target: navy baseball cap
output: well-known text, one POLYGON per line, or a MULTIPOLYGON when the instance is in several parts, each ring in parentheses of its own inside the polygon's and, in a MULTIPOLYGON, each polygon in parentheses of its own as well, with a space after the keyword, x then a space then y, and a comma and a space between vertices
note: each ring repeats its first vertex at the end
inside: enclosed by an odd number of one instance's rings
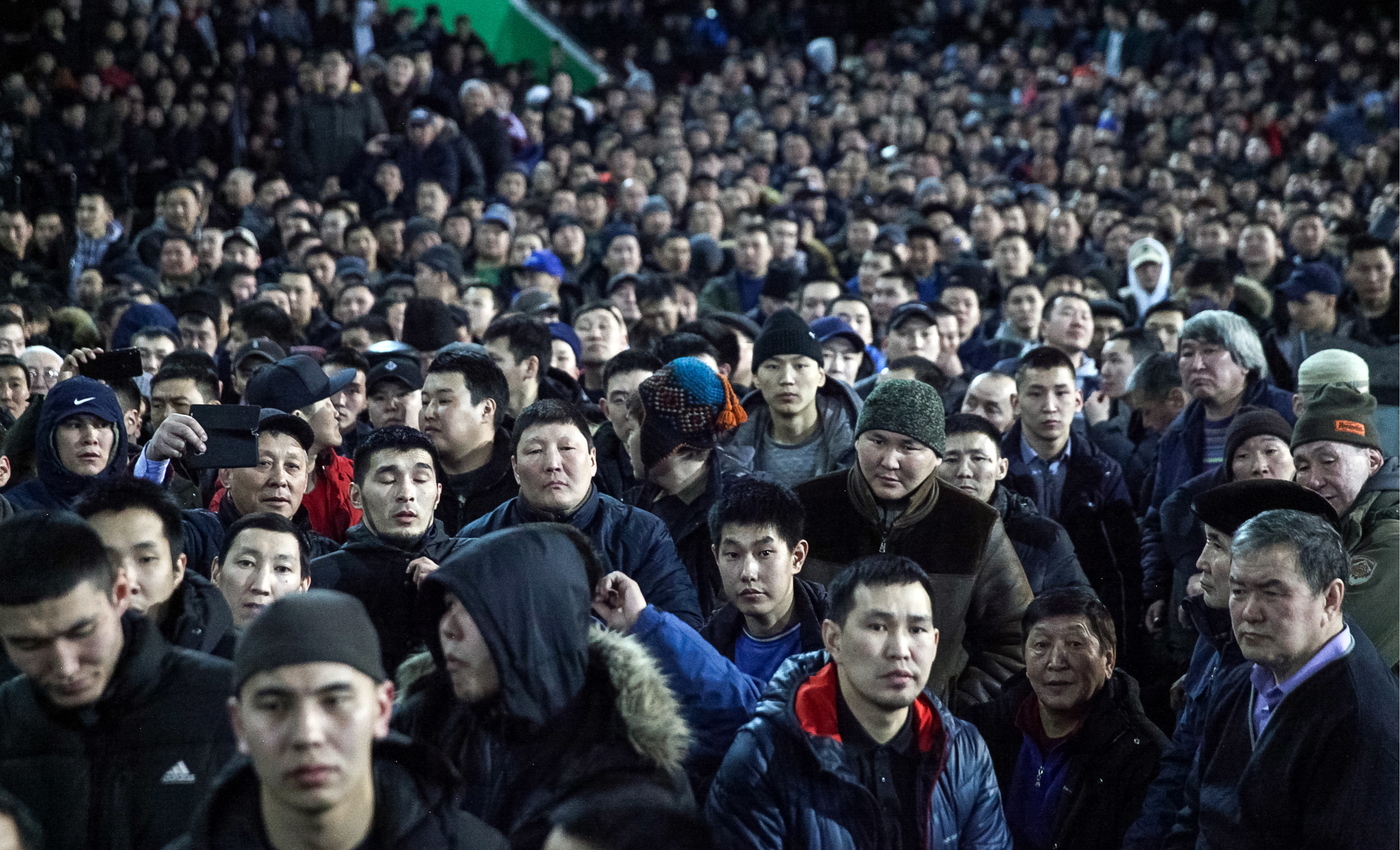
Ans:
POLYGON ((1301 301, 1312 291, 1334 296, 1339 295, 1342 290, 1342 281, 1333 268, 1322 261, 1300 264, 1290 275, 1285 282, 1278 287, 1278 292, 1290 301, 1301 301))
POLYGON ((848 323, 836 316, 826 316, 814 320, 808 325, 820 343, 824 343, 831 339, 840 338, 847 339, 854 347, 855 351, 859 352, 864 351, 865 344, 862 338, 852 329, 848 323))
POLYGON ((294 411, 308 407, 335 394, 355 379, 356 373, 354 369, 341 370, 329 378, 311 357, 299 354, 288 357, 257 371, 249 381, 245 395, 246 402, 251 405, 285 411, 294 411))
POLYGON ((909 319, 917 317, 925 320, 932 326, 936 326, 937 318, 933 311, 925 304, 916 301, 902 304, 894 309, 887 324, 888 329, 892 331, 909 319))

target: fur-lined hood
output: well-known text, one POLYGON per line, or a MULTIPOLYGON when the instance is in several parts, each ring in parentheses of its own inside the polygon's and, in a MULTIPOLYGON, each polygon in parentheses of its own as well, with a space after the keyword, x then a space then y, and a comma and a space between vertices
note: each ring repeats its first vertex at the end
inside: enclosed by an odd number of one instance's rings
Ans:
POLYGON ((1242 275, 1237 275, 1233 280, 1236 301, 1251 311, 1257 316, 1267 317, 1272 315, 1275 302, 1274 295, 1263 284, 1242 275))
MULTIPOLYGON (((638 640, 596 627, 587 634, 590 667, 596 666, 605 670, 616 694, 616 710, 624 725, 627 739, 638 755, 669 772, 680 771, 692 741, 691 733, 682 715, 679 704, 655 661, 638 640)), ((431 653, 422 652, 406 660, 399 668, 396 674, 400 703, 419 688, 421 681, 436 669, 431 653)))

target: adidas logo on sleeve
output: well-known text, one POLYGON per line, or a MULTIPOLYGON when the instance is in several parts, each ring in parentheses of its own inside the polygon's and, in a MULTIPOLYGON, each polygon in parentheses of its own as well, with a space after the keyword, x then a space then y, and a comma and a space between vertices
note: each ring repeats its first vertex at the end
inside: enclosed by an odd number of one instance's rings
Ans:
POLYGON ((196 776, 189 769, 183 760, 181 760, 167 770, 162 777, 160 781, 161 784, 191 784, 196 782, 196 776))

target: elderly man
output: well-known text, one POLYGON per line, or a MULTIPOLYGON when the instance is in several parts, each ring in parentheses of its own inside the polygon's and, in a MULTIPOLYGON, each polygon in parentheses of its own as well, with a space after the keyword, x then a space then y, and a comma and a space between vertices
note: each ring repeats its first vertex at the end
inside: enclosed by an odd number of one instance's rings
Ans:
POLYGON ((1169 741, 1145 715, 1135 679, 1116 667, 1117 645, 1113 621, 1108 610, 1088 588, 1061 588, 1040 595, 1028 606, 1022 625, 1026 672, 1008 681, 1000 697, 989 703, 972 707, 966 715, 986 740, 1002 791, 1003 805, 1015 846, 1030 848, 1072 846, 1081 850, 1116 850, 1137 812, 1169 741))
POLYGON ((1268 847, 1391 848, 1399 827, 1395 803, 1400 787, 1396 756, 1400 710, 1394 675, 1365 635, 1350 627, 1342 616, 1350 567, 1341 536, 1322 518, 1296 510, 1267 511, 1242 525, 1231 540, 1229 608, 1234 636, 1247 662, 1226 675, 1210 705, 1201 747, 1187 787, 1186 802, 1164 847, 1268 847))
POLYGON ((974 497, 942 484, 935 473, 946 451, 943 406, 937 391, 922 382, 893 378, 875 387, 856 425, 856 463, 851 468, 813 479, 795 488, 808 515, 809 578, 827 583, 841 568, 863 556, 882 553, 912 557, 929 575, 939 590, 934 597, 934 619, 945 636, 947 651, 934 663, 929 688, 941 698, 973 703, 987 700, 1000 689, 1001 682, 1022 667, 1018 622, 1033 594, 997 511, 974 497))
POLYGON ((1396 459, 1383 457, 1375 425, 1375 398, 1347 386, 1335 384, 1324 386, 1312 399, 1295 425, 1291 443, 1297 482, 1325 498, 1341 518, 1339 527, 1350 558, 1347 597, 1347 615, 1365 632, 1387 663, 1393 666, 1400 660, 1400 491, 1400 474, 1396 459))

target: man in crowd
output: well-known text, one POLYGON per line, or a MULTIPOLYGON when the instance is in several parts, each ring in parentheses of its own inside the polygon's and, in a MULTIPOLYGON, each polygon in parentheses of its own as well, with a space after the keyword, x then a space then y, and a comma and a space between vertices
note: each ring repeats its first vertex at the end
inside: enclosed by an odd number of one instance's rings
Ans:
POLYGON ((582 385, 589 397, 600 402, 606 395, 605 368, 615 356, 628 349, 628 334, 627 327, 616 307, 606 301, 593 301, 574 312, 573 327, 579 338, 581 346, 582 385))
POLYGON ((423 383, 422 431, 433 443, 442 472, 442 499, 437 504, 436 517, 443 522, 447 534, 452 535, 516 495, 520 488, 511 472, 511 436, 504 426, 509 393, 503 372, 488 356, 475 351, 447 350, 435 358, 423 383))
POLYGON ((131 586, 126 573, 110 560, 101 538, 90 526, 68 513, 25 514, 0 524, 0 645, 22 675, 0 686, 0 787, 18 797, 38 819, 50 846, 159 850, 182 833, 220 770, 236 750, 225 707, 232 670, 228 661, 166 643, 156 622, 131 612, 131 586), (81 724, 85 715, 101 722, 81 724))
POLYGON ((242 846, 245 830, 265 835, 272 846, 298 846, 302 836, 316 835, 323 845, 353 847, 378 837, 386 847, 443 850, 459 847, 506 848, 504 837, 455 805, 452 771, 441 755, 428 751, 389 731, 395 688, 381 666, 377 636, 362 606, 350 596, 319 589, 277 602, 245 632, 234 659, 229 715, 239 747, 248 759, 221 777, 186 838, 174 847, 226 850, 242 846))
POLYGON ((604 373, 605 395, 599 399, 599 406, 606 420, 593 435, 598 458, 597 486, 605 494, 621 500, 635 485, 636 479, 627 447, 629 431, 629 400, 643 381, 663 365, 652 353, 627 348, 608 360, 604 373))
POLYGON ((227 529, 221 548, 211 570, 211 579, 222 593, 233 615, 234 625, 239 629, 245 628, 273 602, 287 595, 307 592, 311 580, 307 542, 302 530, 285 517, 270 511, 242 516, 227 529))
POLYGON ((391 356, 378 363, 370 369, 366 381, 366 413, 372 428, 395 426, 419 427, 421 419, 423 381, 420 365, 416 358, 409 356, 391 356))
POLYGON ((1008 375, 990 370, 977 376, 969 383, 961 408, 962 413, 981 416, 1004 434, 1016 421, 1016 409, 1017 397, 1015 379, 1008 375))

